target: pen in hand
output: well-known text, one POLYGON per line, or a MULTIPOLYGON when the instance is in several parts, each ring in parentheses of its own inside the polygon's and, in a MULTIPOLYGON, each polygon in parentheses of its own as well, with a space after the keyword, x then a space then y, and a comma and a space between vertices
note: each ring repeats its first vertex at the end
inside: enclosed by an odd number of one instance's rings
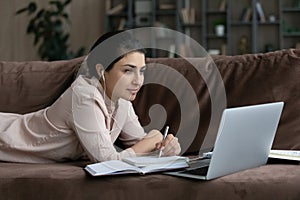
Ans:
MULTIPOLYGON (((165 127, 162 143, 166 138, 168 133, 169 127, 170 126, 166 126, 166 129, 165 127)), ((162 153, 162 148, 161 146, 158 157, 160 158, 162 153)))

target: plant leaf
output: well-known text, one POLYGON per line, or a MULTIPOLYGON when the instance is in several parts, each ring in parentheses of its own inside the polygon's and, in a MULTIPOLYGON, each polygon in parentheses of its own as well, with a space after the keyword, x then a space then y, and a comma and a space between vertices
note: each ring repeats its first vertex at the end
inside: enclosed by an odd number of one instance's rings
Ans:
POLYGON ((79 57, 83 55, 85 50, 85 49, 86 48, 82 47, 79 49, 78 50, 74 56, 77 57, 79 57))
POLYGON ((70 18, 68 17, 70 16, 66 13, 65 12, 62 16, 66 19, 70 18))
POLYGON ((58 10, 54 13, 58 14, 62 12, 64 7, 64 5, 59 1, 50 1, 49 4, 55 5, 57 9, 58 10))
POLYGON ((35 26, 35 24, 33 20, 30 20, 30 21, 27 27, 27 33, 34 33, 36 29, 35 26))
POLYGON ((72 0, 67 0, 64 2, 64 6, 65 6, 71 3, 72 0))
POLYGON ((35 2, 30 2, 28 6, 29 15, 30 14, 31 14, 35 12, 37 8, 37 6, 35 2))
POLYGON ((24 12, 28 10, 28 7, 24 7, 26 8, 22 8, 18 10, 17 10, 15 14, 17 15, 24 12))
POLYGON ((43 15, 45 11, 46 10, 42 9, 37 13, 36 18, 41 18, 42 14, 43 15))

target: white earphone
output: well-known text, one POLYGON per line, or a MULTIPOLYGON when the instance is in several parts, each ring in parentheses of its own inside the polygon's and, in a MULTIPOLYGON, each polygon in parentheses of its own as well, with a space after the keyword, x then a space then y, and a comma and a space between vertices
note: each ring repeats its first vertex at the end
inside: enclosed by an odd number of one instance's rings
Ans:
POLYGON ((105 78, 104 74, 105 70, 103 70, 105 69, 101 70, 101 76, 104 82, 105 82, 105 78))

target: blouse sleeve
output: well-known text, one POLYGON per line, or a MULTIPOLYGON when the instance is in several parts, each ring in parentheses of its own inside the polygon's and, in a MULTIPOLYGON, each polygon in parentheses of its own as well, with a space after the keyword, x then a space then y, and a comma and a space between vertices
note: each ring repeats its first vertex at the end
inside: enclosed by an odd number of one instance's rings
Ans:
POLYGON ((133 145, 145 137, 146 135, 143 128, 140 123, 131 103, 129 102, 130 105, 129 106, 127 118, 119 138, 122 142, 125 147, 128 147, 133 145))
POLYGON ((74 128, 77 135, 84 149, 88 156, 91 160, 96 162, 110 160, 119 160, 125 157, 130 157, 135 156, 135 152, 130 148, 124 150, 120 152, 117 152, 111 140, 110 133, 106 126, 105 121, 105 117, 104 113, 95 97, 98 91, 95 87, 87 87, 75 86, 73 89, 72 101, 73 123, 74 128))

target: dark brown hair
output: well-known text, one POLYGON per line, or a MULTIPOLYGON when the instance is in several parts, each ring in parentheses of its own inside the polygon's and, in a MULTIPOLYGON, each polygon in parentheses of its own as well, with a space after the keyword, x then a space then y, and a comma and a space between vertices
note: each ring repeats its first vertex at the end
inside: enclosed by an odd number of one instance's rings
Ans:
POLYGON ((87 60, 87 64, 89 68, 91 75, 96 74, 95 65, 99 63, 103 65, 104 69, 107 71, 111 70, 115 63, 117 62, 129 53, 134 52, 139 52, 145 54, 146 52, 139 40, 136 39, 130 31, 121 30, 121 31, 109 32, 104 34, 100 37, 97 40, 92 46, 89 53, 87 60))

